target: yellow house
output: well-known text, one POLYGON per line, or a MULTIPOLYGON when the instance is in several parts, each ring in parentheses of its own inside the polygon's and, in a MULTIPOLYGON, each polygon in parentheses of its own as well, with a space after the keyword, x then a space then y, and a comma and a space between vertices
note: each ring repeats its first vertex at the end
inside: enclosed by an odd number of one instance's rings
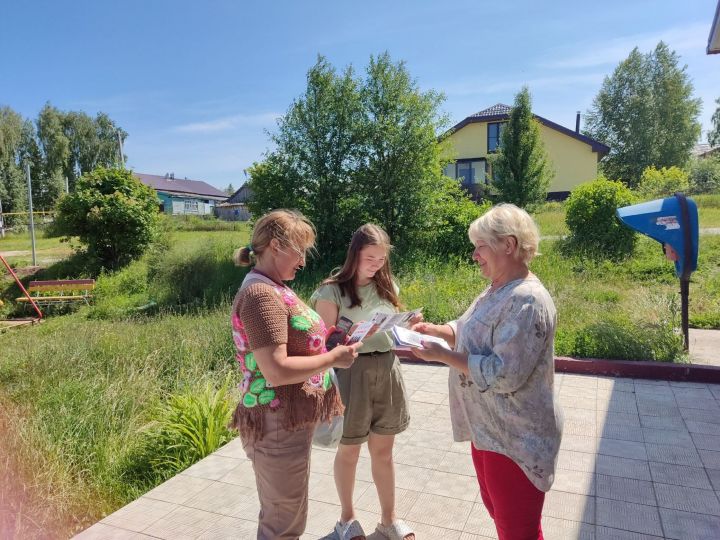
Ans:
MULTIPOLYGON (((462 185, 474 196, 482 191, 482 185, 489 183, 488 156, 497 150, 503 125, 508 121, 511 107, 501 104, 497 104, 489 108, 467 117, 448 131, 442 138, 450 141, 454 151, 455 162, 448 165, 444 171, 447 176, 461 180, 462 185)), ((550 181, 548 199, 559 200, 566 198, 575 186, 593 179, 597 176, 598 161, 610 151, 609 147, 593 139, 579 133, 579 115, 576 124, 576 131, 571 130, 537 115, 533 115, 540 124, 540 132, 554 175, 550 181)))

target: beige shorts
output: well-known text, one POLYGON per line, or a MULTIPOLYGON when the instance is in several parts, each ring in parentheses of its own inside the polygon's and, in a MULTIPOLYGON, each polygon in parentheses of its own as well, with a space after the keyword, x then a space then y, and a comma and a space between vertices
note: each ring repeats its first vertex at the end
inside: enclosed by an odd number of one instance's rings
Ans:
POLYGON ((369 353, 360 355, 349 369, 336 369, 341 397, 345 407, 343 433, 341 444, 361 444, 367 440, 371 432, 380 435, 395 435, 404 431, 408 426, 410 419, 406 392, 399 361, 393 351, 382 353, 369 353))

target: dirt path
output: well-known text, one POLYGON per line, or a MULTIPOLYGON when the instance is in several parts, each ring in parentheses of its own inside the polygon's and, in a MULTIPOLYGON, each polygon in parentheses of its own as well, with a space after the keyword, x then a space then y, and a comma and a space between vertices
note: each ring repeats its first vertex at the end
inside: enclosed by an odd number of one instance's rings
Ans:
POLYGON ((27 250, 21 250, 17 251, 0 251, 0 256, 6 257, 19 256, 31 255, 31 251, 27 250))

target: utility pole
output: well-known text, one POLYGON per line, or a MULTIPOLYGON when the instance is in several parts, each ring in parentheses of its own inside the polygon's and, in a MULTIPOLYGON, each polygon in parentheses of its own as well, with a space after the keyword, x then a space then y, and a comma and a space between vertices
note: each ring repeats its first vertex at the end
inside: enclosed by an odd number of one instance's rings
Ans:
POLYGON ((4 238, 5 236, 4 220, 3 216, 2 207, 2 201, 0 198, 0 238, 4 238))
POLYGON ((119 145, 120 159, 120 163, 122 168, 125 168, 124 158, 123 145, 121 134, 119 128, 116 132, 117 134, 119 145))
POLYGON ((25 165, 27 181, 28 198, 29 204, 30 228, 31 233, 32 253, 32 265, 36 267, 36 251, 35 238, 34 221, 33 212, 32 189, 30 171, 30 165, 27 161, 25 165))

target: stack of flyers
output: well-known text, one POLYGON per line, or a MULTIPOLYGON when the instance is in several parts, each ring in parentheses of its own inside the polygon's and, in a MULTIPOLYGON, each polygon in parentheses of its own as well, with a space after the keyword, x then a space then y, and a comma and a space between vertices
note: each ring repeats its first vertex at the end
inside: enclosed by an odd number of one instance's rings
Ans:
POLYGON ((447 342, 441 338, 430 336, 400 327, 397 326, 392 328, 392 336, 395 344, 395 348, 400 350, 414 348, 423 348, 422 342, 431 342, 436 343, 449 350, 451 349, 447 342))
POLYGON ((361 341, 372 331, 373 333, 380 332, 387 332, 396 327, 404 328, 408 328, 411 320, 422 312, 422 307, 412 311, 399 313, 391 313, 375 312, 369 320, 358 324, 353 333, 348 339, 348 343, 352 343, 361 341))

